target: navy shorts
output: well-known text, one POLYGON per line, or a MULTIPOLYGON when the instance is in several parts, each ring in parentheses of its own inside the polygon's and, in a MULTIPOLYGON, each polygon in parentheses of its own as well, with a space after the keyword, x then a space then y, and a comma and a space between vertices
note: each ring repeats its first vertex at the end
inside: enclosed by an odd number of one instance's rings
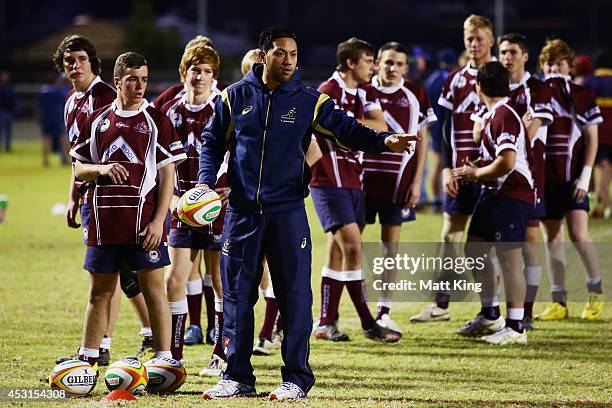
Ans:
POLYGON ((572 182, 546 182, 545 189, 545 209, 546 213, 544 219, 562 219, 566 213, 572 210, 582 210, 589 212, 590 209, 588 196, 580 201, 576 201, 572 198, 573 186, 572 182))
POLYGON ((599 144, 596 158, 596 162, 606 160, 610 162, 612 162, 612 146, 606 145, 600 145, 599 144))
POLYGON ((220 251, 221 235, 208 234, 195 231, 190 228, 176 228, 170 230, 169 239, 168 243, 170 247, 177 248, 185 248, 220 251))
POLYGON ((343 226, 356 222, 361 230, 365 227, 365 200, 363 191, 354 189, 327 187, 319 187, 317 188, 311 188, 311 194, 316 211, 325 232, 334 232, 343 226))
POLYGON ((454 198, 448 195, 445 196, 444 212, 451 214, 456 214, 471 215, 479 198, 481 187, 481 183, 472 182, 468 183, 459 183, 459 190, 457 198, 454 198))
POLYGON ((440 132, 431 130, 430 135, 430 146, 433 151, 437 154, 441 154, 442 152, 442 136, 440 132))
POLYGON ((88 245, 84 265, 84 269, 90 272, 101 273, 114 273, 119 271, 123 265, 127 265, 132 271, 136 271, 146 269, 161 268, 170 264, 167 242, 162 242, 158 248, 147 252, 137 245, 88 245))
POLYGON ((406 222, 414 221, 416 218, 416 212, 414 208, 405 208, 399 204, 377 203, 366 201, 365 206, 365 218, 367 224, 374 224, 376 221, 376 216, 378 213, 379 222, 384 225, 391 224, 399 224, 406 222))
POLYGON ((537 197, 536 202, 536 206, 532 210, 528 226, 531 227, 539 227, 539 220, 544 219, 546 215, 546 210, 544 200, 544 198, 537 197))
POLYGON ((502 197, 493 192, 483 191, 475 207, 468 230, 468 235, 478 237, 488 242, 523 243, 525 239, 525 235, 528 223, 533 210, 533 206, 523 201, 506 197, 502 197))
POLYGON ((87 246, 88 234, 89 223, 90 219, 91 209, 90 205, 86 203, 82 203, 80 206, 80 213, 81 223, 83 238, 83 243, 87 246))

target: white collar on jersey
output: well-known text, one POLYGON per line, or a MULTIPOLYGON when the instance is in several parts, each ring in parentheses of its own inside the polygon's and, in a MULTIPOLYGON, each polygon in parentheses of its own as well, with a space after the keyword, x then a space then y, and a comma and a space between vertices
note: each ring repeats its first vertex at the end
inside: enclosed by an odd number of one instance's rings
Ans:
POLYGON ((531 77, 530 73, 526 71, 524 75, 520 81, 516 83, 510 83, 509 86, 509 90, 512 91, 527 83, 528 79, 531 77))
POLYGON ((552 73, 554 74, 549 74, 545 76, 545 78, 546 80, 550 78, 561 78, 566 80, 567 81, 571 81, 572 79, 570 75, 564 75, 556 73, 552 73))
POLYGON ((95 77, 89 85, 87 89, 86 90, 82 92, 78 91, 76 91, 76 97, 80 99, 81 98, 86 94, 91 91, 92 88, 98 83, 102 82, 102 80, 100 76, 95 76, 95 77))
POLYGON ((114 100, 111 106, 112 111, 118 116, 125 118, 136 116, 150 106, 149 102, 145 99, 143 99, 140 108, 137 110, 129 110, 129 111, 117 109, 119 108, 117 106, 115 101, 114 100))
POLYGON ((400 84, 398 86, 386 87, 381 85, 380 82, 378 75, 375 75, 372 79, 372 85, 379 91, 386 94, 392 94, 396 92, 401 89, 404 85, 404 79, 402 76, 400 84))
POLYGON ((197 105, 195 105, 188 103, 187 98, 187 94, 185 93, 181 98, 181 102, 185 107, 185 108, 191 112, 198 112, 205 108, 207 105, 212 104, 213 99, 218 95, 214 90, 214 88, 211 88, 211 93, 208 98, 204 101, 204 103, 197 105))
POLYGON ((356 95, 357 93, 358 88, 349 88, 345 82, 340 75, 339 71, 334 71, 334 72, 331 78, 337 81, 341 88, 346 92, 352 95, 356 95))
MULTIPOLYGON (((471 66, 471 61, 469 61, 469 59, 464 68, 468 73, 469 74, 475 77, 476 77, 479 69, 471 66)), ((494 56, 492 56, 490 61, 488 62, 497 61, 497 58, 494 56)))
POLYGON ((508 103, 509 99, 508 97, 504 97, 498 101, 492 108, 490 111, 493 112, 497 110, 500 106, 508 103))

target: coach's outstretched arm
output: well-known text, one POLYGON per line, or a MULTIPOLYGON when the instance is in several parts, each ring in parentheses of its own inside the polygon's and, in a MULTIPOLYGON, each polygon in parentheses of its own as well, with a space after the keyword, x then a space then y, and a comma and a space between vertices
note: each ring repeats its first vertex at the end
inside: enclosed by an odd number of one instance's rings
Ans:
POLYGON ((359 150, 371 153, 379 153, 387 151, 396 151, 396 152, 408 150, 410 146, 409 142, 421 140, 417 135, 397 134, 392 134, 388 132, 377 132, 363 125, 340 109, 335 109, 334 102, 325 94, 320 94, 315 108, 313 124, 312 125, 314 129, 324 136, 330 138, 340 147, 347 150, 359 150))
POLYGON ((227 144, 233 132, 233 128, 231 118, 231 113, 227 91, 225 89, 215 103, 214 114, 212 118, 203 131, 203 135, 204 142, 201 147, 200 156, 198 178, 198 185, 206 185, 210 188, 215 188, 217 177, 217 173, 220 167, 227 148, 227 144))

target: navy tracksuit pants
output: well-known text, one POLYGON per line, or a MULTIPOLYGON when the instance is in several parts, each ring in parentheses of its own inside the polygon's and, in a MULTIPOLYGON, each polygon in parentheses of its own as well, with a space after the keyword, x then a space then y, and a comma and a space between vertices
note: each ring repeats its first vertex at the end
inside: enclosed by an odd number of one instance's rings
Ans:
POLYGON ((285 323, 284 338, 281 349, 284 365, 281 369, 282 380, 294 383, 307 393, 316 380, 308 363, 310 348, 309 340, 312 326, 311 255, 311 238, 305 208, 291 210, 271 213, 244 213, 234 209, 227 210, 221 242, 221 270, 223 290, 223 306, 224 318, 223 339, 228 365, 223 378, 254 386, 255 378, 250 360, 252 354, 254 335, 254 314, 253 309, 258 297, 258 288, 262 274, 262 259, 266 256, 279 309, 285 323))

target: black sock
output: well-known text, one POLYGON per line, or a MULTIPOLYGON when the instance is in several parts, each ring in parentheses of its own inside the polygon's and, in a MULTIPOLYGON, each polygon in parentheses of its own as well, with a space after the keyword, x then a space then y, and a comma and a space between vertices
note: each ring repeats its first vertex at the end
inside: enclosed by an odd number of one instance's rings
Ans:
POLYGON ((486 319, 491 320, 495 320, 499 318, 500 316, 500 310, 499 306, 483 306, 479 314, 483 315, 486 319))
POLYGON ((437 292, 435 298, 436 306, 442 309, 448 309, 450 300, 450 294, 439 292, 437 292))

